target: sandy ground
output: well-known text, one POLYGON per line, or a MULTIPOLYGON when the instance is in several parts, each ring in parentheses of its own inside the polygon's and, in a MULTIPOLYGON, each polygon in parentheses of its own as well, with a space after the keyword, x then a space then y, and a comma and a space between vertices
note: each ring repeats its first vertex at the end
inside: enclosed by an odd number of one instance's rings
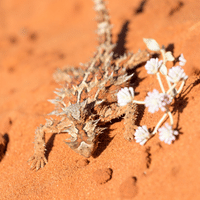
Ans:
MULTIPOLYGON (((123 135, 124 128, 122 120, 114 123, 109 127, 110 131, 101 136, 100 153, 96 157, 92 157, 86 160, 64 144, 65 135, 48 136, 47 150, 48 158, 48 164, 42 169, 37 172, 30 170, 27 160, 33 153, 34 130, 41 124, 45 124, 45 117, 55 108, 46 100, 55 98, 54 89, 60 87, 54 80, 52 76, 56 69, 69 65, 77 66, 81 62, 87 62, 92 56, 97 47, 95 13, 92 0, 73 0, 69 1, 63 0, 58 1, 52 0, 35 1, 25 0, 1 0, 0 6, 0 132, 3 136, 0 141, 2 145, 1 148, 5 147, 4 142, 7 143, 5 154, 0 163, 0 199, 13 200, 37 200, 67 199, 72 200, 114 200, 127 199, 144 200, 148 199, 193 200, 200 199, 200 110, 200 42, 200 2, 196 0, 164 0, 160 1, 154 0, 109 0, 107 5, 111 16, 111 23, 114 24, 113 31, 113 41, 118 43, 118 53, 128 50, 132 52, 146 48, 142 38, 153 38, 173 51, 175 58, 183 53, 187 61, 184 69, 189 78, 184 88, 183 93, 176 103, 174 112, 175 126, 180 133, 178 138, 171 146, 161 142, 156 134, 145 146, 124 140, 123 135)), ((156 79, 152 76, 147 76, 146 70, 142 66, 136 70, 139 84, 135 89, 138 101, 144 98, 147 92, 159 87, 156 79)), ((151 116, 146 110, 139 124, 153 128, 161 116, 161 112, 151 116)))

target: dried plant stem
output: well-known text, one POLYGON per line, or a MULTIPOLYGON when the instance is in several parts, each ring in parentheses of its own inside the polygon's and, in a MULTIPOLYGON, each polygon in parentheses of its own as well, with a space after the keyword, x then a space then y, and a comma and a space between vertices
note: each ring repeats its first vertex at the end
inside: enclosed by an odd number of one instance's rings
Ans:
POLYGON ((178 83, 174 83, 169 89, 167 92, 167 94, 170 94, 172 91, 172 89, 173 91, 176 86, 177 84, 178 83))
POLYGON ((173 125, 173 119, 172 114, 169 110, 167 113, 170 119, 170 123, 172 127, 173 125))
POLYGON ((153 132, 152 133, 153 136, 157 131, 160 126, 163 122, 165 118, 167 115, 167 113, 165 113, 156 126, 153 132))
POLYGON ((158 73, 160 72, 156 73, 159 84, 163 93, 165 93, 165 90, 160 77, 160 73, 158 73))
POLYGON ((181 84, 179 90, 178 88, 177 94, 179 94, 182 90, 185 83, 184 79, 181 84))
POLYGON ((162 55, 163 59, 163 63, 166 67, 166 62, 165 49, 162 48, 160 51, 162 55))
POLYGON ((173 87, 172 86, 171 83, 168 79, 167 76, 165 76, 166 78, 167 83, 169 88, 173 87))
POLYGON ((144 103, 146 102, 142 101, 133 100, 133 103, 140 104, 146 104, 144 103))

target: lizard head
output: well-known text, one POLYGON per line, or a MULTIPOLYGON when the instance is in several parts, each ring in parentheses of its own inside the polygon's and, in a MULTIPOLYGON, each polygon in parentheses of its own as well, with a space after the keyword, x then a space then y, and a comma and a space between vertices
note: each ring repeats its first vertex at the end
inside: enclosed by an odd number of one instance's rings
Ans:
POLYGON ((74 104, 67 108, 66 113, 67 115, 67 119, 71 121, 72 125, 65 130, 64 132, 68 132, 71 136, 65 143, 72 149, 77 153, 85 157, 89 158, 96 149, 98 145, 97 139, 99 134, 105 129, 98 126, 99 119, 96 119, 98 115, 92 114, 92 109, 94 104, 87 104, 87 102, 84 102, 79 104, 74 104))
POLYGON ((97 124, 99 120, 90 120, 84 123, 80 122, 78 122, 74 120, 74 121, 73 125, 66 130, 71 136, 65 143, 72 149, 77 153, 87 158, 89 158, 96 149, 98 145, 97 139, 99 134, 102 132, 103 128, 98 127, 97 124))

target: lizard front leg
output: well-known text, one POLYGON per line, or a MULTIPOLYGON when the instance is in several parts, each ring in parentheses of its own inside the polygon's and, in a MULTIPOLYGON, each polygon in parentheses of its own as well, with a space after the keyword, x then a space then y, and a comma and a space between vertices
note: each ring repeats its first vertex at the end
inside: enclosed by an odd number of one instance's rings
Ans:
POLYGON ((45 156, 45 149, 46 151, 45 146, 46 146, 45 143, 45 134, 44 127, 46 126, 41 126, 37 128, 35 132, 34 150, 34 154, 28 161, 28 162, 32 161, 31 169, 37 168, 35 169, 37 170, 44 167, 45 164, 47 164, 47 160, 45 156))
POLYGON ((49 120, 48 120, 46 124, 44 125, 42 125, 36 129, 35 133, 34 150, 34 155, 27 161, 30 162, 30 161, 32 162, 31 169, 34 169, 39 170, 39 169, 44 167, 45 164, 47 164, 47 160, 45 156, 46 147, 45 140, 45 134, 51 133, 50 134, 58 133, 62 132, 65 128, 69 126, 69 124, 65 122, 57 122, 49 120))

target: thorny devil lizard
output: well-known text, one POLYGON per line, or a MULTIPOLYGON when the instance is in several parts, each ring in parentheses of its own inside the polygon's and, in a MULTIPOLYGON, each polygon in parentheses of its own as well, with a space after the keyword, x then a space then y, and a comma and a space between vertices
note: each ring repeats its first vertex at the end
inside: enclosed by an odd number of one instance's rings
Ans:
POLYGON ((95 8, 97 15, 96 19, 98 24, 97 32, 99 45, 93 58, 87 63, 83 65, 85 69, 77 68, 58 70, 55 74, 55 80, 64 82, 64 87, 55 91, 57 97, 51 101, 55 106, 55 110, 50 114, 58 116, 56 119, 47 119, 46 125, 41 125, 35 130, 34 155, 28 160, 32 162, 31 169, 37 170, 44 167, 47 162, 45 155, 45 134, 68 133, 71 137, 66 142, 67 145, 76 152, 81 155, 88 158, 93 154, 98 145, 98 137, 106 128, 106 123, 110 122, 113 119, 124 116, 124 121, 125 127, 124 138, 130 141, 133 140, 134 136, 135 121, 137 114, 136 104, 130 103, 125 106, 121 107, 117 104, 117 93, 121 87, 128 86, 130 85, 133 74, 128 75, 127 71, 144 62, 149 59, 149 53, 146 51, 139 51, 135 54, 128 53, 118 58, 114 55, 114 49, 116 45, 112 43, 112 36, 111 32, 112 26, 110 23, 108 11, 107 11, 104 0, 94 0, 95 8))

